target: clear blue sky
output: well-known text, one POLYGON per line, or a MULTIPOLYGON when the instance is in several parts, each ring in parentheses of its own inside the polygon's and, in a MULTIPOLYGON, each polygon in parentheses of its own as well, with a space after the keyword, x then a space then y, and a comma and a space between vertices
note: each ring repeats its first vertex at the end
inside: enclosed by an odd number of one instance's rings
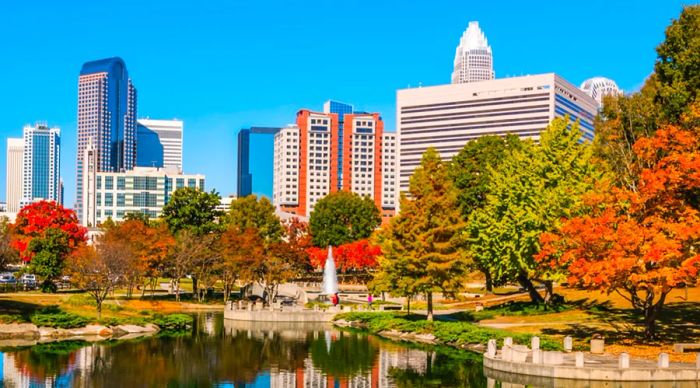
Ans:
POLYGON ((625 90, 636 90, 653 69, 656 45, 663 40, 665 27, 679 15, 683 1, 669 0, 513 1, 195 1, 9 1, 0 6, 0 134, 3 139, 0 161, 0 198, 5 198, 6 137, 20 137, 23 125, 39 120, 62 127, 62 175, 65 182, 66 206, 72 206, 75 196, 75 170, 77 79, 82 62, 112 56, 122 57, 138 90, 138 117, 183 119, 185 123, 184 167, 187 172, 207 174, 207 188, 215 188, 223 195, 235 192, 236 132, 242 127, 254 125, 283 125, 293 122, 298 108, 321 109, 324 101, 330 98, 354 104, 360 110, 382 112, 388 129, 395 127, 395 91, 410 86, 449 83, 455 47, 469 20, 478 20, 493 49, 496 77, 553 72, 576 84, 596 74, 612 78, 625 90))

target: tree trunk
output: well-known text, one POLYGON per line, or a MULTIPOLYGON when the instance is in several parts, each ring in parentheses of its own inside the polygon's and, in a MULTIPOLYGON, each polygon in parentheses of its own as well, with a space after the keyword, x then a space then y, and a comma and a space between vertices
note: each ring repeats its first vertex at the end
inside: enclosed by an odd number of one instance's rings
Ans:
POLYGON ((103 301, 97 301, 96 305, 97 315, 97 320, 101 320, 102 302, 103 301))
POLYGON ((667 293, 663 293, 660 297, 658 302, 645 309, 644 314, 645 334, 645 339, 650 340, 656 339, 657 335, 656 328, 656 320, 663 307, 667 293))
POLYGON ((517 279, 521 286, 526 289, 533 303, 541 303, 544 301, 541 295, 537 291, 534 285, 531 281, 526 274, 520 274, 517 279))
POLYGON ((407 315, 409 315, 410 317, 411 305, 411 297, 409 296, 406 297, 407 301, 407 315))
POLYGON ((192 276, 192 284, 193 296, 198 300, 199 300, 198 287, 198 282, 196 277, 194 276, 192 276))
POLYGON ((175 293, 176 297, 176 301, 180 302, 180 279, 176 279, 178 280, 174 280, 175 293))
POLYGON ((426 295, 427 303, 427 318, 425 318, 429 321, 433 321, 433 305, 432 292, 428 292, 426 295))
POLYGON ((545 296, 544 298, 545 306, 551 303, 551 301, 553 294, 553 281, 549 280, 547 280, 543 282, 543 283, 545 287, 545 296))
POLYGON ((493 292, 493 280, 490 271, 486 268, 483 272, 485 276, 485 286, 486 290, 489 294, 493 292))

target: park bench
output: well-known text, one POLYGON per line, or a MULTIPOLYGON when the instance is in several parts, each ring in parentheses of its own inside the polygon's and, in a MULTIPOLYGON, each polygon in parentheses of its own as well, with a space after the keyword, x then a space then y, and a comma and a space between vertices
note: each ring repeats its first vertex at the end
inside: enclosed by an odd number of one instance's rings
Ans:
POLYGON ((683 353, 686 351, 700 351, 700 343, 675 343, 673 347, 674 352, 679 353, 683 353))

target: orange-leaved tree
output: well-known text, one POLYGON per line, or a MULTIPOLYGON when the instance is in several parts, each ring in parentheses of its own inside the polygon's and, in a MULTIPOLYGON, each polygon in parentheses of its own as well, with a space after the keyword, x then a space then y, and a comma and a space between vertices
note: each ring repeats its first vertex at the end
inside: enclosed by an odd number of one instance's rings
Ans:
POLYGON ((568 220, 557 233, 544 233, 540 240, 542 247, 537 257, 542 270, 548 271, 554 268, 566 274, 570 284, 586 289, 618 293, 626 299, 643 315, 646 337, 651 340, 657 336, 656 322, 670 292, 675 288, 697 283, 700 266, 700 255, 697 248, 700 241, 700 215, 695 204, 700 186, 700 139, 696 130, 667 126, 656 131, 653 136, 640 138, 632 148, 640 161, 637 184, 623 187, 612 187, 587 197, 590 214, 568 220))
MULTIPOLYGON (((377 264, 377 258, 381 253, 380 247, 372 244, 367 239, 363 239, 341 245, 333 249, 333 255, 336 265, 341 272, 354 271, 365 271, 376 268, 377 264)), ((311 265, 318 268, 324 266, 327 258, 328 250, 321 248, 312 248, 308 249, 311 265)))
POLYGON ((253 228, 248 228, 242 231, 238 226, 231 225, 223 232, 219 242, 220 246, 221 258, 219 271, 224 290, 224 304, 228 301, 230 295, 237 280, 242 280, 247 282, 251 282, 258 279, 255 275, 256 269, 264 259, 264 242, 257 229, 253 228))

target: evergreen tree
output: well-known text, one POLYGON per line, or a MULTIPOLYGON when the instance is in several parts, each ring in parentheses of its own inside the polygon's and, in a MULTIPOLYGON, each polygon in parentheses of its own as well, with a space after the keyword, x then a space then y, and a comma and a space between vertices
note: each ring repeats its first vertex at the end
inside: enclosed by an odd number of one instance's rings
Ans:
POLYGON ((465 226, 457 201, 457 193, 448 174, 447 165, 442 162, 436 150, 430 147, 422 157, 421 164, 411 177, 409 189, 411 198, 402 197, 400 214, 392 220, 390 226, 379 233, 377 240, 381 247, 383 256, 380 261, 380 270, 376 278, 392 292, 408 296, 420 293, 425 294, 427 299, 428 320, 433 320, 433 309, 432 298, 434 291, 452 295, 462 287, 462 282, 469 269, 468 261, 462 248, 462 232, 465 226))

